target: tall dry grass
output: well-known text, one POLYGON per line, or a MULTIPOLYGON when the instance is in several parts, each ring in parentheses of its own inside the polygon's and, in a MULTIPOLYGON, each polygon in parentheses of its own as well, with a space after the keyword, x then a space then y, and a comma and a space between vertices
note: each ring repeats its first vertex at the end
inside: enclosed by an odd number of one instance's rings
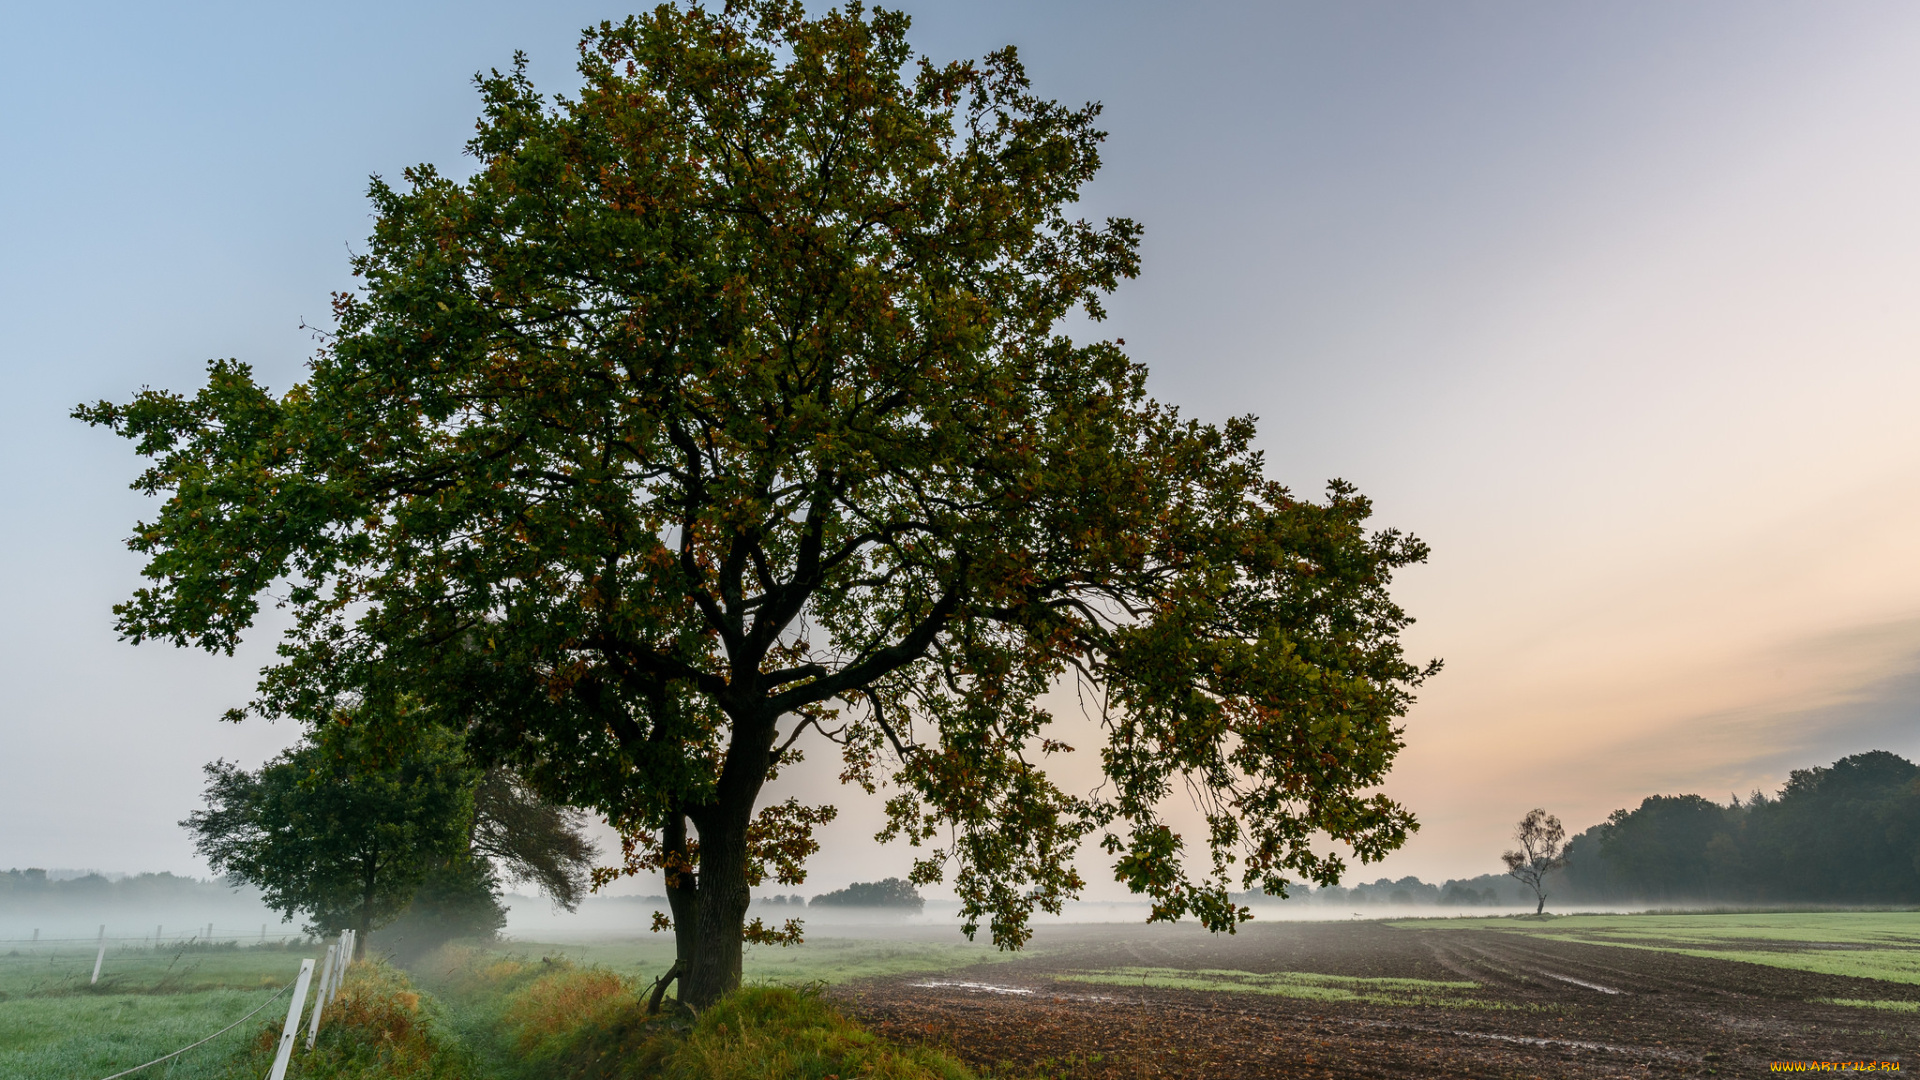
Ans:
POLYGON ((650 1017, 645 1013, 644 985, 603 968, 577 966, 563 960, 507 960, 475 950, 450 950, 431 959, 433 986, 456 1008, 477 1019, 502 1056, 501 1075, 528 1080, 848 1080, 976 1080, 960 1063, 934 1050, 896 1045, 865 1031, 840 1015, 816 988, 752 987, 733 994, 695 1018, 683 1010, 650 1017))
MULTIPOLYGON (((437 1009, 399 972, 380 961, 364 961, 351 965, 336 997, 324 1010, 320 1035, 313 1050, 305 1049, 304 1022, 289 1074, 302 1080, 473 1080, 472 1058, 441 1032, 437 1009)), ((248 1052, 232 1071, 237 1076, 264 1076, 273 1059, 282 1029, 280 1023, 272 1023, 257 1033, 248 1052)))

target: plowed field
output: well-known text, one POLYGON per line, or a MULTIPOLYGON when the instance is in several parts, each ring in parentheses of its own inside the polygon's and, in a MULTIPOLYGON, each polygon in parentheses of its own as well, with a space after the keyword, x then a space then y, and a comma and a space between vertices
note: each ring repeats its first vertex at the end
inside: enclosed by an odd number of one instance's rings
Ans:
MULTIPOLYGON (((890 976, 845 982, 835 991, 854 1016, 891 1036, 943 1045, 978 1065, 1010 1064, 1073 1080, 1145 1077, 1620 1077, 1764 1074, 1772 1061, 1913 1061, 1920 1039, 1920 986, 1665 951, 1656 942, 1624 947, 1473 927, 1471 920, 1397 925, 1376 922, 1252 924, 1229 938, 1186 929, 1107 925, 1054 928, 1036 938, 1034 953, 1011 961, 933 975, 890 976)), ((1767 949, 1818 949, 1829 945, 1774 941, 1767 949)), ((1904 949, 1906 944, 1831 946, 1904 949)))

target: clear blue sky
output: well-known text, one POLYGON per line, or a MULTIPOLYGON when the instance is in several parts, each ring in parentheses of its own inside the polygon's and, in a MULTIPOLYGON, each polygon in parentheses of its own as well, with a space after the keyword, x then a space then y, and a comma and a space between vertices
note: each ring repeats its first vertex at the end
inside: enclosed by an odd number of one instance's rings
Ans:
MULTIPOLYGON (((1920 523, 1920 365, 1920 9, 1896 3, 1109 3, 912 3, 918 47, 942 61, 1017 43, 1041 93, 1106 103, 1107 165, 1087 208, 1143 221, 1145 274, 1119 294, 1111 327, 1154 372, 1155 393, 1205 417, 1258 413, 1275 475, 1306 490, 1341 475, 1376 497, 1381 520, 1427 537, 1436 556, 1403 583, 1417 651, 1449 661, 1408 722, 1410 746, 1390 785, 1427 827, 1384 871, 1437 878, 1488 871, 1514 818, 1543 803, 1577 829, 1652 792, 1739 793, 1781 782, 1787 769, 1874 747, 1920 755, 1920 574, 1913 541, 1920 523)), ((190 390, 208 357, 239 356, 281 388, 297 377, 331 290, 347 287, 346 254, 369 231, 365 178, 427 160, 457 173, 476 107, 469 76, 524 49, 542 86, 567 88, 578 28, 626 10, 599 4, 10 5, 0 185, 0 502, 0 864, 199 870, 177 821, 197 804, 200 764, 221 755, 254 764, 293 733, 215 719, 245 696, 265 646, 233 660, 114 641, 108 607, 133 588, 138 564, 119 544, 146 506, 124 488, 138 465, 122 443, 65 419, 75 402, 156 386, 190 390)), ((816 865, 823 888, 906 860, 868 847, 864 814, 852 811, 816 865)))

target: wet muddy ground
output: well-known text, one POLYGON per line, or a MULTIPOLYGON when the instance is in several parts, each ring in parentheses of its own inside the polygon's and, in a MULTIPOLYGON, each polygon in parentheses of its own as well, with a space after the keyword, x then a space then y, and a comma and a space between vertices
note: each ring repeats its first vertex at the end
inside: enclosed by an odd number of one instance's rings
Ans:
POLYGON ((1920 1001, 1920 986, 1819 974, 1735 961, 1532 937, 1494 930, 1356 922, 1251 924, 1236 935, 1215 937, 1187 929, 1105 925, 1056 928, 1036 938, 1031 956, 935 976, 902 976, 848 982, 834 991, 854 1016, 893 1037, 943 1046, 978 1066, 1008 1065, 1070 1080, 1147 1077, 1535 1077, 1754 1076, 1769 1072, 1770 1061, 1904 1060, 1909 1069, 1920 1063, 1920 1012, 1823 1004, 1820 1000, 1920 1001), (1174 972, 1189 972, 1196 983, 1274 990, 1188 988, 1174 972))

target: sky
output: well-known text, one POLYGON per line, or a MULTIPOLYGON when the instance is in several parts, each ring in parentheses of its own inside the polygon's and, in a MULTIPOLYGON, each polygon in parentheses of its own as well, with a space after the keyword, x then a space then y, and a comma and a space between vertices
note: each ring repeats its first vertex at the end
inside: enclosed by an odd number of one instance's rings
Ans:
MULTIPOLYGON (((1206 420, 1254 413, 1271 473, 1304 495, 1341 476, 1375 499, 1377 522, 1422 536, 1434 556, 1398 581, 1412 655, 1446 660, 1406 719, 1406 746, 1385 788, 1424 822, 1410 844, 1361 876, 1463 877, 1494 870, 1512 822, 1538 804, 1578 831, 1651 794, 1693 792, 1717 799, 1779 786, 1790 771, 1874 748, 1920 757, 1920 423, 1920 65, 1920 8, 1897 3, 1143 3, 909 3, 917 48, 943 62, 1016 44, 1040 94, 1101 103, 1110 138, 1084 210, 1142 221, 1144 273, 1116 294, 1105 329, 1151 370, 1154 395, 1206 420)), ((569 89, 578 29, 627 10, 599 3, 349 3, 321 5, 12 3, 0 8, 10 59, 0 71, 0 507, 0 865, 206 872, 177 821, 197 807, 205 761, 258 763, 297 736, 288 725, 220 723, 271 654, 271 622, 234 658, 116 641, 109 608, 136 587, 140 562, 121 543, 150 505, 126 489, 139 464, 123 442, 66 418, 73 405, 150 386, 191 391, 209 357, 240 357, 278 389, 298 379, 332 290, 350 287, 346 259, 370 231, 366 178, 427 161, 457 175, 478 104, 470 76, 526 50, 537 84, 569 89)), ((851 800, 815 862, 810 890, 905 872, 909 851, 873 845, 874 808, 851 800)), ((817 762, 783 783, 819 797, 832 770, 817 762)), ((1119 894, 1090 864, 1093 897, 1119 894)))

